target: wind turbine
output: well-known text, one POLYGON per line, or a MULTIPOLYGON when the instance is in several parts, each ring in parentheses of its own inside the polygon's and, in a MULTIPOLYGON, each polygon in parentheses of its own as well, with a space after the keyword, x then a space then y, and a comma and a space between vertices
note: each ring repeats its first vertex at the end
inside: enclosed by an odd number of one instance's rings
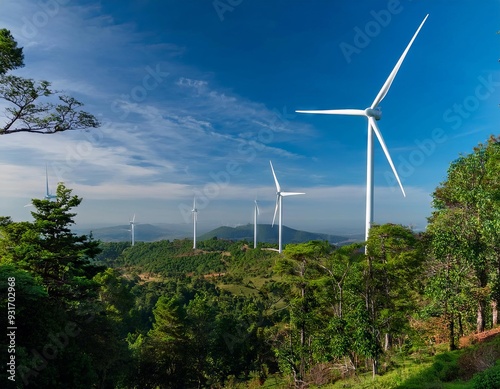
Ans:
POLYGON ((45 199, 49 200, 52 199, 57 198, 57 196, 50 193, 49 188, 48 178, 48 174, 47 163, 46 165, 46 192, 45 199))
POLYGON ((379 105, 389 91, 390 87, 398 72, 409 50, 429 15, 427 14, 416 31, 394 68, 378 93, 372 104, 367 109, 347 109, 325 110, 297 110, 296 113, 325 114, 365 116, 368 121, 367 146, 367 175, 366 208, 365 239, 368 239, 369 230, 373 221, 373 132, 375 133, 396 178, 404 197, 406 196, 405 192, 390 155, 381 133, 376 122, 381 119, 382 113, 379 105))
POLYGON ((254 217, 254 250, 257 246, 257 217, 259 214, 260 213, 258 205, 257 200, 255 200, 254 217))
MULTIPOLYGON (((49 200, 57 198, 57 195, 54 195, 50 193, 48 179, 48 174, 47 163, 46 165, 46 193, 44 197, 47 200, 49 200)), ((29 207, 33 206, 32 202, 31 202, 28 204, 24 205, 24 207, 29 207)))
POLYGON ((196 199, 194 196, 192 213, 193 215, 193 249, 196 249, 196 236, 197 218, 197 212, 198 212, 196 208, 196 199))
POLYGON ((132 229, 128 230, 131 232, 131 246, 134 246, 135 244, 135 215, 134 213, 132 220, 129 221, 130 227, 132 229))
POLYGON ((300 195, 306 193, 292 192, 286 192, 282 191, 278 181, 271 161, 270 162, 271 169, 275 181, 277 193, 276 204, 273 220, 272 226, 274 226, 275 218, 279 207, 279 245, 278 252, 281 253, 282 251, 282 217, 283 213, 282 204, 282 198, 287 196, 300 195))

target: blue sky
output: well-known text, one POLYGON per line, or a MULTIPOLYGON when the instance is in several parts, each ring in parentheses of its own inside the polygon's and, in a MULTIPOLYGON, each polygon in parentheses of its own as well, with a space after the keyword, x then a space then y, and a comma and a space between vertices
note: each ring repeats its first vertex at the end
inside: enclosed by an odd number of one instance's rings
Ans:
POLYGON ((31 220, 29 208, 22 207, 32 198, 44 196, 45 164, 49 166, 49 178, 53 192, 58 181, 62 181, 84 200, 78 211, 77 224, 87 226, 126 224, 134 212, 139 223, 188 223, 193 195, 197 195, 200 230, 220 225, 238 225, 252 222, 253 200, 260 200, 260 223, 271 223, 274 209, 275 189, 268 161, 272 160, 283 190, 307 192, 302 196, 284 199, 284 224, 294 228, 333 233, 362 233, 364 228, 366 165, 366 120, 360 117, 295 114, 296 109, 368 108, 426 14, 430 14, 381 106, 384 115, 378 123, 408 195, 403 198, 380 146, 375 143, 375 223, 394 222, 425 229, 433 190, 445 178, 449 163, 498 131, 500 90, 498 0, 472 1, 418 0, 328 1, 200 0, 134 1, 4 0, 0 6, 0 27, 9 28, 24 50, 26 66, 15 74, 51 81, 54 88, 78 97, 104 124, 91 132, 68 132, 55 135, 15 134, 0 138, 0 215, 10 215, 16 220, 31 220))

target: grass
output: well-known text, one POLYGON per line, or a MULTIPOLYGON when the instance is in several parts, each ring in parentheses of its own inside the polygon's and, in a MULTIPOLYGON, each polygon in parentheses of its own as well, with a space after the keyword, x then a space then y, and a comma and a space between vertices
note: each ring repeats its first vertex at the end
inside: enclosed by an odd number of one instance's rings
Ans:
POLYGON ((218 287, 235 295, 239 295, 248 296, 254 295, 258 293, 254 288, 252 288, 239 284, 218 284, 218 287))
MULTIPOLYGON (((391 367, 386 373, 376 376, 374 380, 370 372, 363 373, 349 378, 340 380, 332 384, 320 386, 325 389, 479 389, 495 389, 500 388, 500 336, 456 351, 445 351, 441 348, 435 355, 416 353, 410 356, 396 355, 389 359, 391 367), (483 373, 478 373, 474 366, 482 366, 483 373), (488 380, 484 378, 479 384, 478 378, 489 376, 488 380), (485 361, 490 367, 486 370, 485 361)), ((311 389, 316 387, 310 386, 311 389)))

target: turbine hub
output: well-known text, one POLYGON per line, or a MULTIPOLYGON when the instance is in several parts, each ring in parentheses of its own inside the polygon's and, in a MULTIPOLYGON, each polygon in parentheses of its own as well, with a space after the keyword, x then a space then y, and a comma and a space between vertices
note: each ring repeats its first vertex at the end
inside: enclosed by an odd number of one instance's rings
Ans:
POLYGON ((380 108, 376 107, 378 108, 369 108, 365 109, 365 113, 368 117, 372 117, 376 120, 380 120, 382 116, 382 112, 380 108))

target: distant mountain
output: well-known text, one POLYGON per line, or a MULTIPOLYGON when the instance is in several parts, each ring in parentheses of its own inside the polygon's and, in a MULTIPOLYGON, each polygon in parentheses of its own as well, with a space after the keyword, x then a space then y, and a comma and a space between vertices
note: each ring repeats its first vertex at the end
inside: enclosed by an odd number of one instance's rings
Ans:
MULTIPOLYGON (((341 243, 349 241, 349 238, 343 236, 315 233, 297 230, 284 226, 282 227, 283 236, 282 240, 283 244, 292 243, 298 243, 307 242, 313 240, 325 240, 331 243, 341 243)), ((253 224, 241 225, 243 226, 233 227, 224 226, 215 229, 203 235, 199 236, 199 240, 204 240, 211 239, 215 237, 222 239, 233 240, 247 240, 253 242, 253 224)), ((257 237, 258 242, 274 243, 278 243, 278 227, 276 224, 273 228, 270 224, 258 224, 257 237)))
MULTIPOLYGON (((180 239, 188 237, 192 230, 192 226, 185 224, 141 224, 137 223, 135 226, 135 240, 138 242, 150 242, 162 240, 169 240, 180 239)), ((95 239, 107 242, 131 241, 130 225, 119 225, 115 226, 105 227, 92 229, 92 234, 95 239)), ((78 229, 75 233, 84 234, 88 234, 89 230, 78 229)))
MULTIPOLYGON (((135 231, 135 238, 136 242, 151 242, 163 240, 170 240, 187 238, 192 239, 192 226, 189 224, 136 224, 135 231)), ((309 232, 297 230, 283 226, 283 243, 299 243, 314 240, 326 240, 331 243, 342 244, 362 240, 347 235, 343 236, 309 232)), ((243 226, 234 227, 222 226, 208 232, 201 231, 198 240, 206 240, 215 237, 222 239, 233 240, 247 240, 253 242, 253 224, 241 225, 243 226)), ((130 229, 130 225, 120 225, 115 226, 96 228, 91 230, 94 239, 100 240, 104 242, 122 242, 131 240, 130 229)), ((258 242, 277 243, 278 239, 278 225, 273 226, 266 224, 258 224, 258 242)), ((90 230, 80 228, 73 231, 78 234, 89 234, 90 230)))

